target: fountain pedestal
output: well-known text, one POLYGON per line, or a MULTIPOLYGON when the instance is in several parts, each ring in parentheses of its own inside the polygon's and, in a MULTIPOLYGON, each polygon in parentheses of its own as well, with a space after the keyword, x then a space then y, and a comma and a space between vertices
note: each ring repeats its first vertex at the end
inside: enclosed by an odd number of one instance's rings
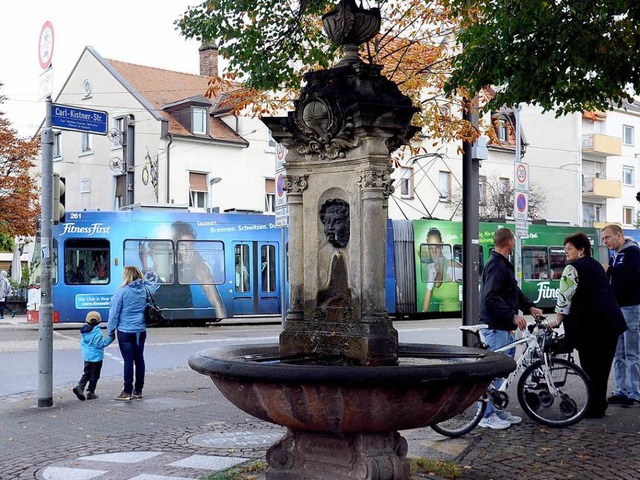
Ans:
POLYGON ((267 451, 267 460, 271 468, 269 478, 281 480, 325 480, 329 479, 340 480, 366 479, 371 478, 391 480, 410 477, 410 471, 406 456, 408 448, 406 440, 396 432, 345 434, 322 434, 297 431, 289 429, 286 435, 267 451))
POLYGON ((190 357, 190 367, 208 376, 233 404, 259 418, 288 427, 288 433, 268 451, 267 480, 409 480, 408 446, 397 430, 422 427, 452 417, 478 399, 494 377, 504 375, 516 368, 512 358, 481 350, 431 345, 401 345, 385 307, 385 249, 388 196, 393 192, 390 154, 420 130, 410 124, 417 109, 395 84, 381 75, 381 66, 365 64, 357 56, 357 45, 375 36, 381 19, 378 10, 360 10, 353 0, 341 0, 338 9, 323 16, 325 29, 335 42, 345 47, 346 56, 335 68, 305 74, 306 85, 288 116, 263 119, 275 139, 289 149, 286 159, 286 187, 289 210, 288 244, 290 299, 285 323, 278 345, 237 347, 207 351, 190 357))

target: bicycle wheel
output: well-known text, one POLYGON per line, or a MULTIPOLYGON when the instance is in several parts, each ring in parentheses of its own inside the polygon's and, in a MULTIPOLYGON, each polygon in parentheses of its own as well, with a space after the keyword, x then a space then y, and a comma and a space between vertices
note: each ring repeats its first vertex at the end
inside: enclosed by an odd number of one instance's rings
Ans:
POLYGON ((454 438, 467 434, 475 428, 481 420, 487 407, 486 401, 483 398, 471 404, 466 410, 449 419, 430 426, 433 430, 442 435, 454 438))
POLYGON ((564 359, 558 358, 549 358, 549 377, 553 385, 549 385, 548 379, 545 375, 546 367, 541 360, 530 365, 523 373, 518 383, 517 392, 520 405, 528 416, 537 422, 550 427, 565 427, 576 423, 585 415, 589 400, 588 378, 585 372, 578 366, 564 359))

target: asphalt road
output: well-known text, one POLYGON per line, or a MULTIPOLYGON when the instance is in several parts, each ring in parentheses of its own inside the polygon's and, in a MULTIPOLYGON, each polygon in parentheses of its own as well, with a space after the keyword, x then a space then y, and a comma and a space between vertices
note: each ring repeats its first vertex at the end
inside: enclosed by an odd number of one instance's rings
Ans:
MULTIPOLYGON (((188 367, 188 359, 193 353, 225 344, 268 343, 277 343, 281 327, 278 317, 225 320, 221 323, 203 327, 184 327, 149 329, 145 352, 145 357, 148 374, 188 367)), ((0 321, 0 402, 5 397, 30 395, 37 391, 39 378, 39 362, 38 358, 39 338, 38 325, 27 324, 25 318, 19 316, 14 319, 0 321)), ((79 324, 54 325, 53 338, 53 388, 72 386, 81 375, 83 366, 79 343, 79 324)), ((461 319, 433 319, 431 320, 403 321, 394 322, 394 326, 398 329, 400 342, 408 343, 434 343, 460 345, 461 335, 458 329, 461 319)), ((116 344, 106 349, 101 378, 105 379, 122 376, 122 360, 116 344)))

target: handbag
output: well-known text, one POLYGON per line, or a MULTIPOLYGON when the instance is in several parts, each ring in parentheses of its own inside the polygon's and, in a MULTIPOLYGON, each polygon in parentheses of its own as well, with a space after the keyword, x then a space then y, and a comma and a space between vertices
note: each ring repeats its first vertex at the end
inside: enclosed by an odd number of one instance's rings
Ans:
POLYGON ((165 322, 162 311, 157 305, 153 296, 147 287, 145 287, 147 298, 147 303, 144 312, 145 323, 149 327, 160 325, 164 324, 165 322))

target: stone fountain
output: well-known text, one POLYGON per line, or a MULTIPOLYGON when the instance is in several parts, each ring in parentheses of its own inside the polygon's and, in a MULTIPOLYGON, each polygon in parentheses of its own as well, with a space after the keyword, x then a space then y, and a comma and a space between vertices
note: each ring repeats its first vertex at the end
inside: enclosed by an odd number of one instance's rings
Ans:
POLYGON ((332 40, 344 47, 345 57, 335 68, 309 73, 294 110, 285 117, 263 118, 274 138, 288 148, 286 189, 289 208, 289 266, 290 300, 285 323, 278 345, 247 345, 202 351, 189 358, 192 369, 210 376, 216 386, 235 405, 255 417, 287 427, 287 434, 267 451, 267 480, 408 480, 410 475, 406 441, 397 430, 424 427, 451 417, 478 399, 494 377, 505 375, 516 367, 514 361, 504 355, 462 347, 398 343, 398 336, 385 309, 384 287, 387 202, 392 190, 390 153, 410 139, 418 129, 409 123, 417 108, 381 72, 381 66, 363 63, 358 55, 358 45, 374 37, 380 26, 380 11, 359 9, 353 0, 342 0, 337 8, 323 17, 325 31, 332 40))

